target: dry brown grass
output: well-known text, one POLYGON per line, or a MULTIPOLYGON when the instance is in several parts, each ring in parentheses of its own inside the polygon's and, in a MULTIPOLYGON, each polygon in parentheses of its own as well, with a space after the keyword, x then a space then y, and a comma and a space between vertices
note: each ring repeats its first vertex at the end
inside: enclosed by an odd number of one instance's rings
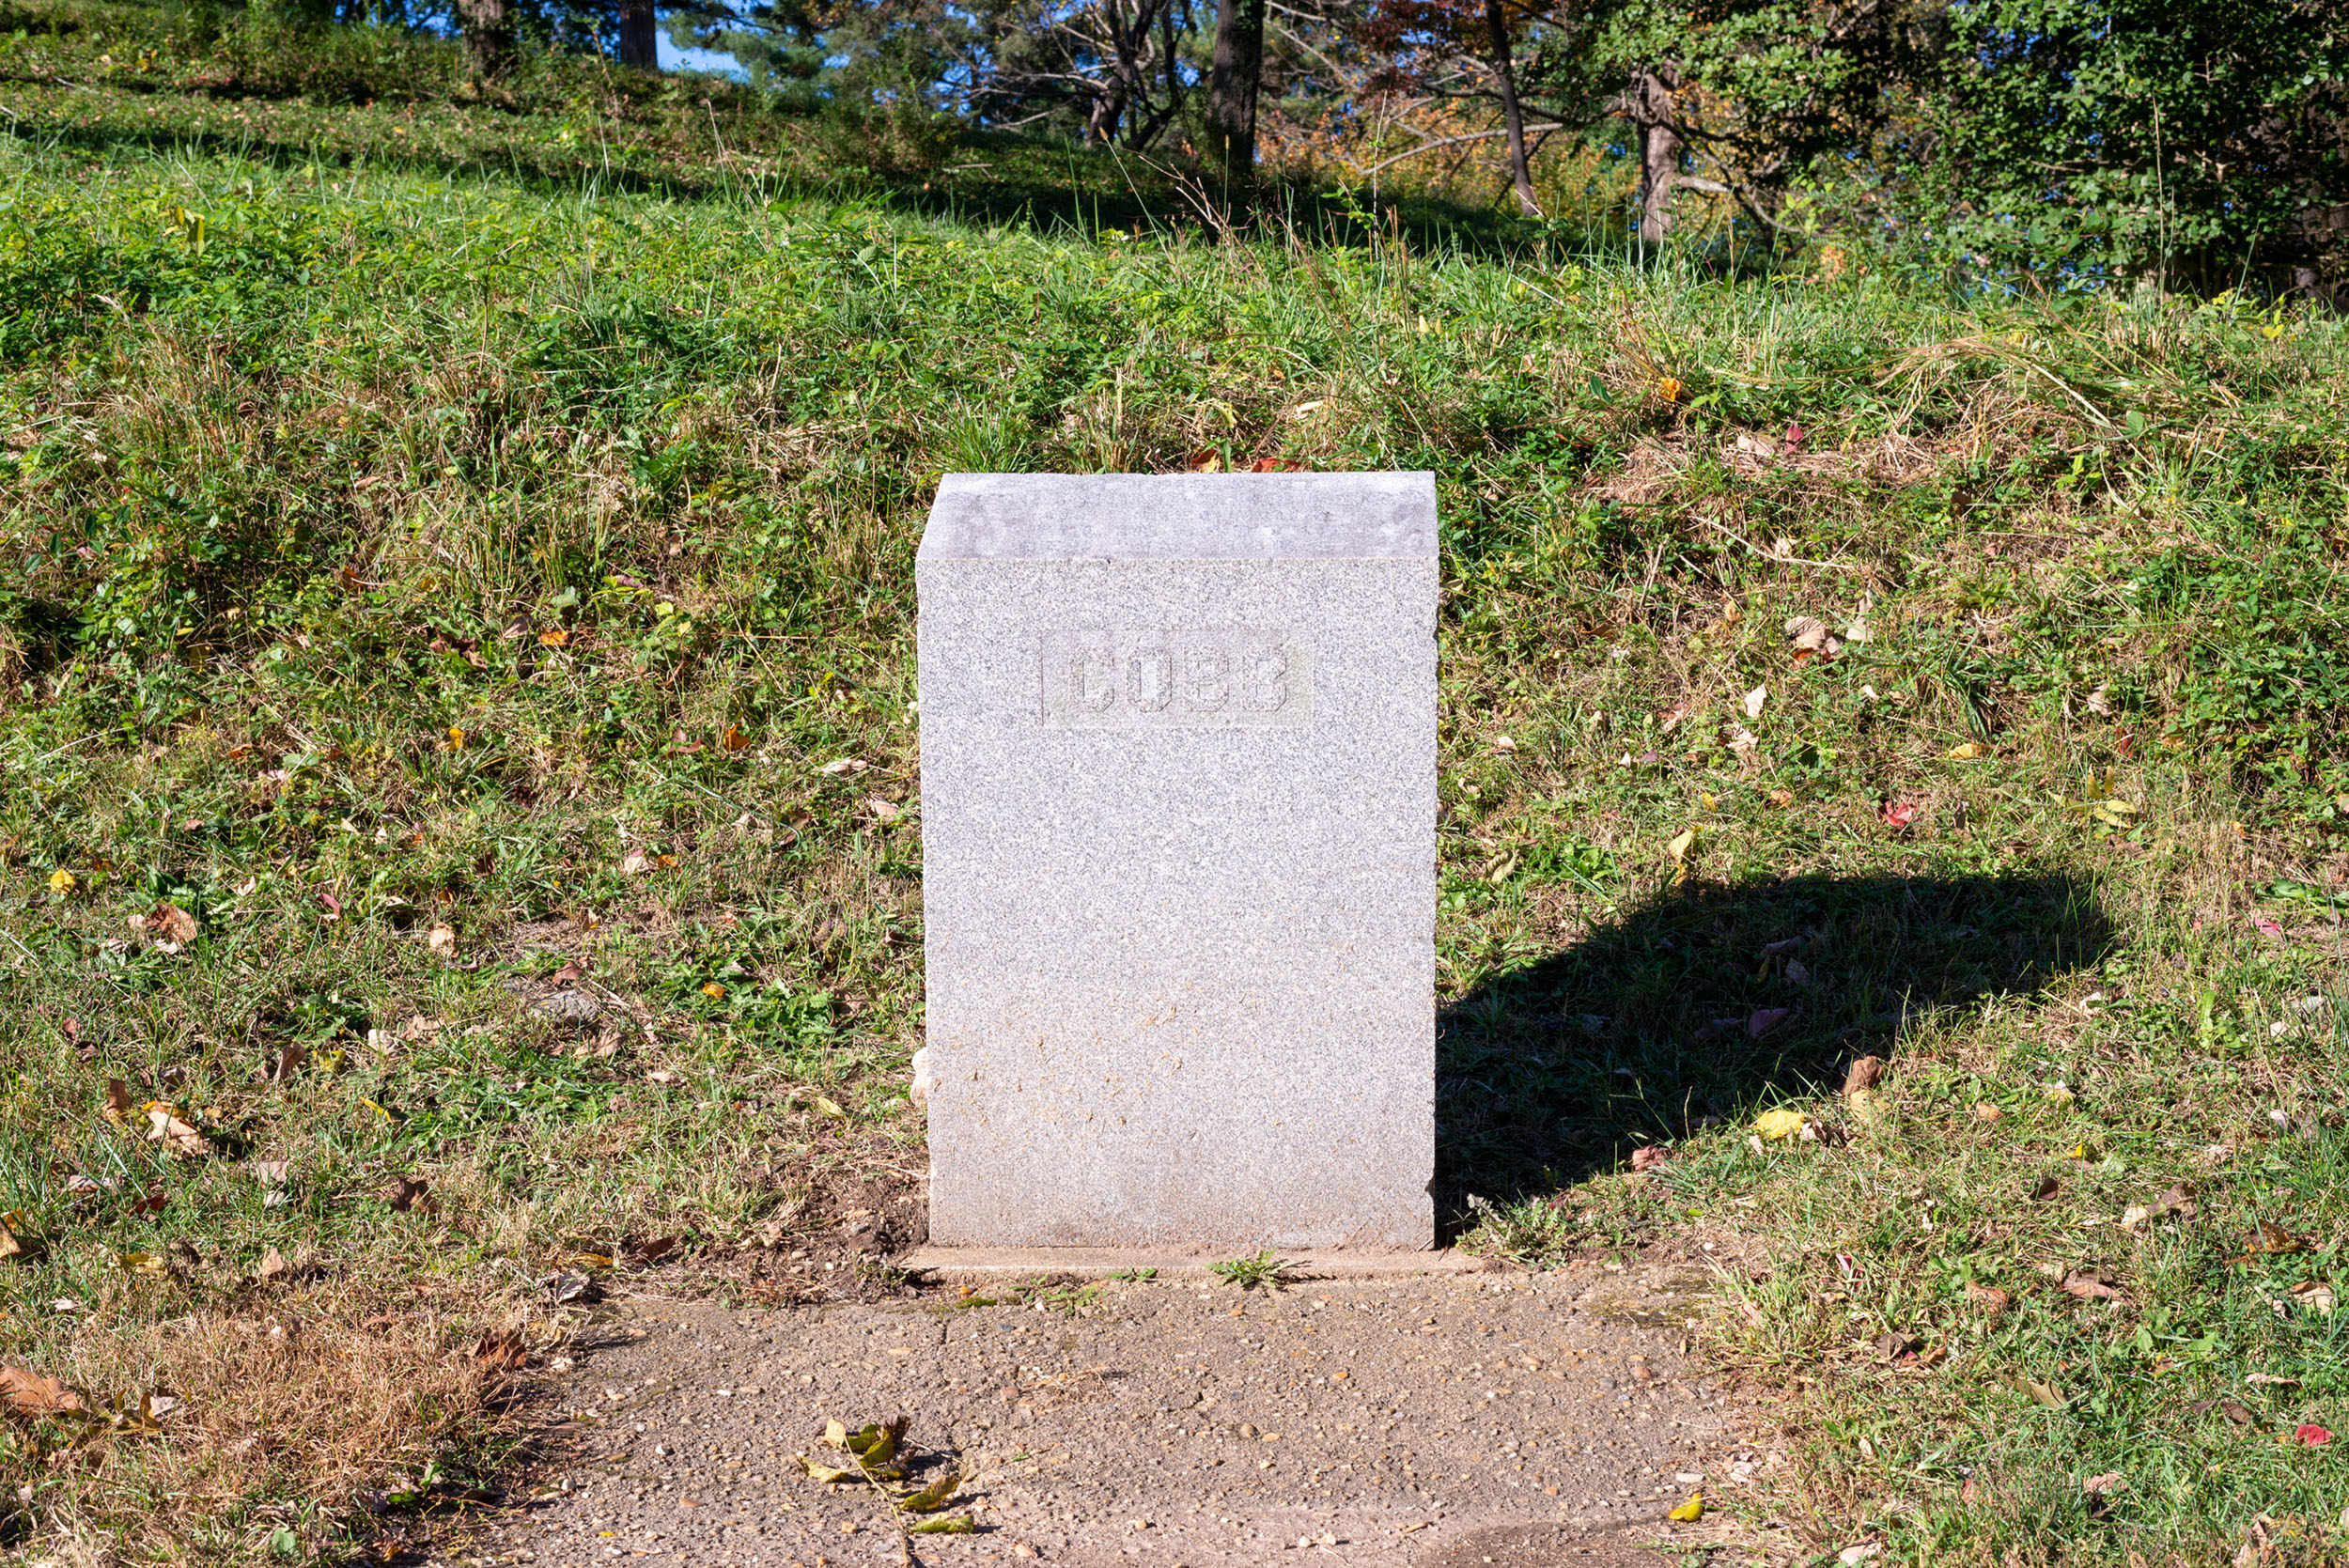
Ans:
POLYGON ((104 1313, 71 1336, 50 1336, 36 1372, 60 1379, 95 1407, 137 1411, 142 1397, 169 1402, 149 1434, 107 1430, 103 1424, 16 1419, 4 1437, 26 1462, 9 1467, 39 1478, 15 1498, 16 1529, 66 1553, 111 1550, 134 1560, 170 1563, 261 1555, 274 1531, 291 1530, 305 1558, 336 1542, 374 1533, 369 1514, 384 1491, 423 1487, 426 1467, 439 1454, 485 1452, 506 1432, 502 1381, 473 1355, 482 1323, 512 1315, 482 1297, 388 1299, 382 1290, 336 1284, 250 1295, 231 1307, 148 1323, 104 1313))

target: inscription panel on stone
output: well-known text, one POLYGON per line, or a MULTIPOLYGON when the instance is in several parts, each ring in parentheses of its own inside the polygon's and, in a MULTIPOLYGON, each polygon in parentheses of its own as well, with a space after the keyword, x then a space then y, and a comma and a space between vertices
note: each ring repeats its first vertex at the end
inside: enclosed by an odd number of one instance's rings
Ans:
POLYGON ((1249 727, 1301 727, 1310 722, 1313 705, 1313 657, 1309 642, 1273 627, 1179 627, 1144 629, 1097 628, 1067 629, 1047 633, 1041 640, 1039 669, 1042 722, 1049 729, 1121 729, 1249 727))

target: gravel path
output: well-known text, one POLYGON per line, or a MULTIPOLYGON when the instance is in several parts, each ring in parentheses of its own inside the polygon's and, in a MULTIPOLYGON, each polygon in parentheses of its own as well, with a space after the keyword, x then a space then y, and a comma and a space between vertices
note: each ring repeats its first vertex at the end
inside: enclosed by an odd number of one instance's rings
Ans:
POLYGON ((1076 1315, 1015 1305, 974 1305, 954 1291, 883 1302, 785 1311, 627 1301, 554 1380, 570 1452, 542 1477, 534 1502, 473 1544, 490 1560, 588 1568, 644 1558, 753 1568, 898 1562, 901 1543, 888 1513, 869 1488, 808 1480, 792 1455, 846 1464, 817 1440, 829 1418, 855 1426, 907 1414, 914 1480, 958 1468, 975 1535, 914 1538, 915 1561, 1185 1565, 1193 1568, 1322 1560, 1407 1565, 1440 1562, 1661 1568, 1666 1560, 1630 1544, 1710 1533, 1667 1524, 1664 1515, 1702 1484, 1713 1494, 1754 1461, 1737 1439, 1736 1405, 1680 1356, 1686 1291, 1702 1281, 1584 1265, 1557 1273, 1306 1283, 1271 1296, 1214 1284, 1115 1282, 1076 1315))

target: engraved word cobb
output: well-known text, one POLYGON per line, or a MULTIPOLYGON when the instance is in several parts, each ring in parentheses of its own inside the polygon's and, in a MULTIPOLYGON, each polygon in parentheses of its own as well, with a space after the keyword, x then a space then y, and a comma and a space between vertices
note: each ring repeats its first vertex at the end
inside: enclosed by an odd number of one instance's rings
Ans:
POLYGON ((1040 657, 1041 717, 1047 728, 1115 729, 1301 726, 1310 721, 1313 698, 1311 650, 1305 643, 1276 629, 1257 627, 1073 629, 1044 636, 1040 657))

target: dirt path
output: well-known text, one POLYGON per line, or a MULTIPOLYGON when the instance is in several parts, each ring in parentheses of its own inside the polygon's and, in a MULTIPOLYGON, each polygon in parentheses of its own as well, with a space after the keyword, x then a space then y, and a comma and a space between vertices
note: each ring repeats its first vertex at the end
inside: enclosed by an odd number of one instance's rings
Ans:
POLYGON ((801 1475, 792 1454, 826 1455, 817 1440, 828 1418, 853 1425, 909 1414, 917 1480, 957 1465, 980 1534, 917 1539, 916 1560, 1224 1565, 1299 1562, 1662 1565, 1666 1560, 1631 1544, 1712 1534, 1664 1521, 1700 1484, 1717 1494, 1757 1457, 1738 1441, 1737 1405, 1680 1356, 1687 1295, 1702 1275, 1585 1264, 1563 1272, 1306 1283, 1268 1296, 1219 1284, 1113 1282, 1077 1315, 1022 1305, 961 1305, 957 1292, 792 1311, 624 1301, 555 1382, 575 1439, 568 1461, 540 1476, 537 1499, 474 1544, 489 1560, 584 1568, 644 1558, 767 1566, 897 1562, 898 1538, 877 1497, 858 1486, 827 1487, 801 1475))

